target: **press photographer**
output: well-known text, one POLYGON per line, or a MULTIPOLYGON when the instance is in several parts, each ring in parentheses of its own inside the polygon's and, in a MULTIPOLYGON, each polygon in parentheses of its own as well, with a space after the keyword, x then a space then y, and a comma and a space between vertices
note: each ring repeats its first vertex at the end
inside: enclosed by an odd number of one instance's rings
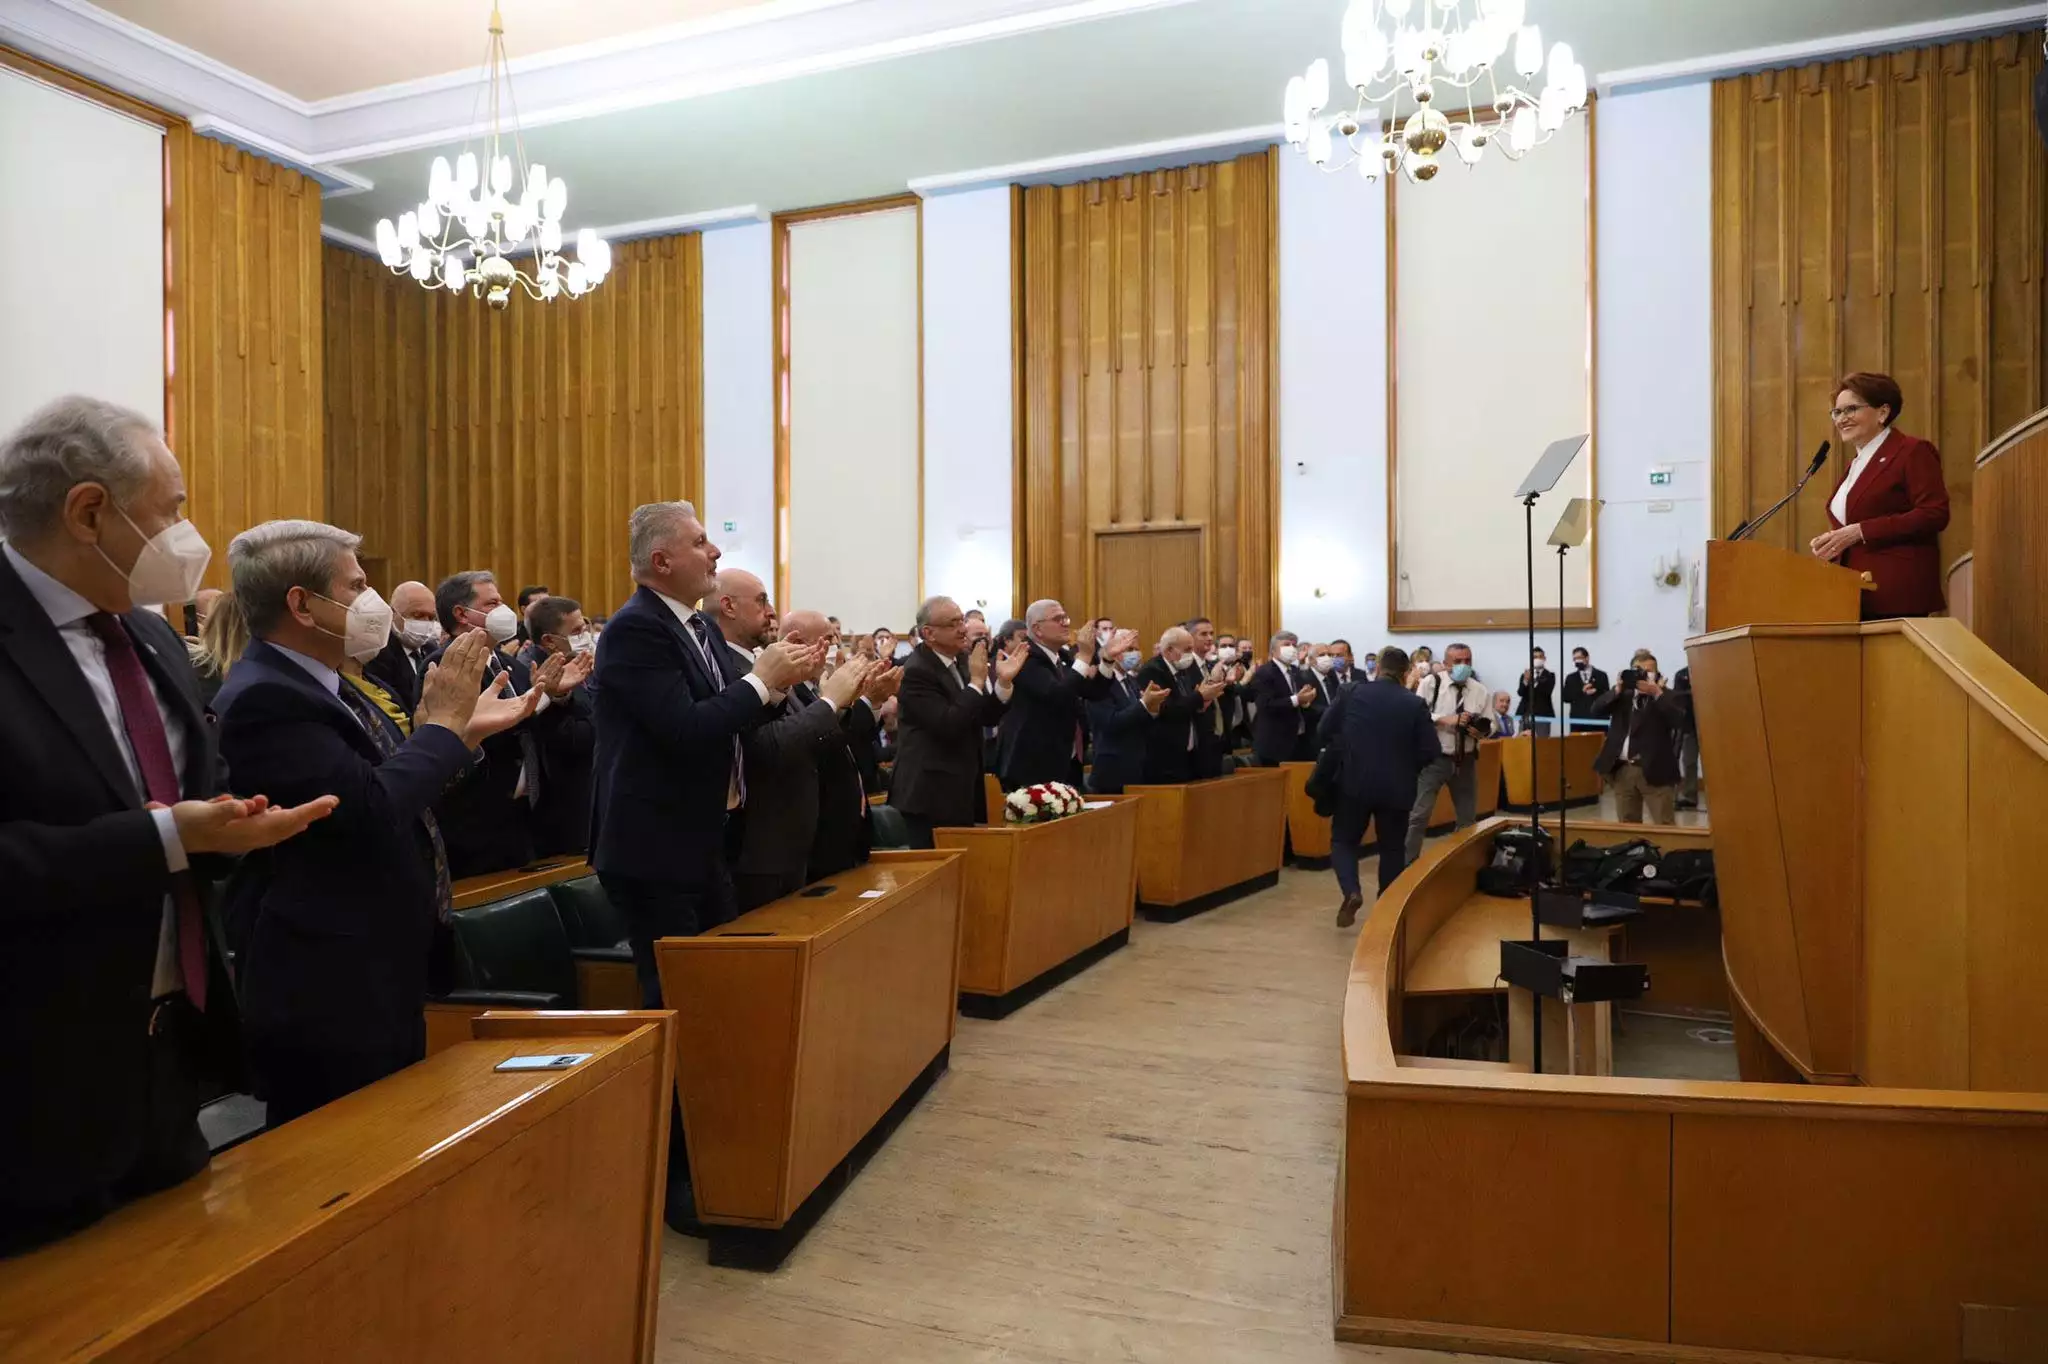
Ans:
POLYGON ((1467 828, 1476 821, 1476 758, 1479 743, 1494 734, 1490 690, 1475 678, 1470 647, 1456 642, 1445 650, 1446 672, 1426 675, 1414 688, 1428 706, 1437 732, 1442 755, 1419 775, 1416 800, 1410 814, 1405 849, 1407 862, 1413 862, 1420 854, 1439 789, 1448 784, 1451 789, 1457 828, 1467 828))
POLYGON ((1596 701, 1596 713, 1608 717, 1610 725, 1606 741, 1595 766, 1615 800, 1616 818, 1625 823, 1643 822, 1646 808, 1649 823, 1675 824, 1675 799, 1679 780, 1678 745, 1689 711, 1689 695, 1668 689, 1654 655, 1645 649, 1638 649, 1629 668, 1618 675, 1614 689, 1596 701))

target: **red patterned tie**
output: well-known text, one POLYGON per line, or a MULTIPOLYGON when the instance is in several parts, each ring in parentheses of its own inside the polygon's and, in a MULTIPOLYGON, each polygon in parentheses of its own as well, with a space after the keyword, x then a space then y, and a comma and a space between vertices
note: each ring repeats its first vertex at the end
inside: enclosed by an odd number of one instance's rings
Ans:
MULTIPOLYGON (((180 783, 152 685, 124 622, 109 613, 97 613, 87 618, 87 624, 104 644, 107 664, 128 739, 140 770, 148 801, 171 807, 182 799, 180 783)), ((202 916, 189 871, 173 877, 173 897, 176 908, 178 955, 188 997, 197 1008, 205 1009, 207 982, 202 916)))

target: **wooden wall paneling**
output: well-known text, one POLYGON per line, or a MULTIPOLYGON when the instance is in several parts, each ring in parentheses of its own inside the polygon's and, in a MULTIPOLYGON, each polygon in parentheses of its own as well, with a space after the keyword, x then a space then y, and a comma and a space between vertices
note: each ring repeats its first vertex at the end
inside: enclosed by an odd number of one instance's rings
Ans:
POLYGON ((1160 595, 1165 620, 1205 611, 1227 627, 1263 637, 1275 610, 1272 392, 1272 157, 1263 152, 1235 160, 1021 192, 1020 309, 1019 601, 1053 595, 1085 615, 1110 609, 1100 573, 1122 553, 1097 547, 1100 536, 1201 530, 1199 571, 1160 595))
POLYGON ((2041 913, 2042 895, 2038 873, 2039 823, 2030 815, 2048 795, 2048 763, 1983 706, 1971 706, 1968 715, 1968 1005, 1969 1088, 1984 1090, 2048 1090, 2048 1050, 2037 1044, 2041 1028, 2048 1023, 2048 998, 2039 987, 2038 966, 2048 958, 2048 918, 2041 913))
POLYGON ((2048 598, 2048 411, 2010 431, 1980 458, 1975 475, 1978 488, 1978 547, 1973 556, 1971 629, 1986 643, 2037 686, 2048 687, 2048 630, 2040 604, 2048 598))
MULTIPOLYGON (((1836 377, 1855 368, 1890 372, 1906 393, 1900 426, 1940 446, 1953 508, 1941 556, 1948 563, 1973 546, 1973 460, 1995 433, 2024 418, 2048 400, 2048 350, 2042 337, 2048 217, 2043 211, 2043 150, 2032 129, 2031 84, 2043 61, 2037 34, 2019 33, 1733 77, 1714 90, 1716 419, 1713 524, 1720 529, 1755 513, 1788 490, 1812 448, 1833 434, 1826 415, 1836 377)), ((1825 526, 1827 499, 1853 451, 1837 450, 1833 464, 1759 539, 1796 549, 1825 526)))
POLYGON ((1971 709, 1966 698, 1938 667, 1901 635, 1863 641, 1863 819, 1862 1058, 1857 1072, 1868 1085, 1930 1088, 1970 1088, 1970 1020, 1968 989, 1970 875, 1969 728, 1971 709))
POLYGON ((326 508, 325 440, 322 402, 323 336, 318 184, 301 175, 172 123, 166 130, 171 256, 172 361, 168 428, 186 479, 190 514, 218 550, 206 581, 215 587, 226 584, 226 546, 235 534, 261 521, 282 517, 323 518, 326 508))
POLYGON ((409 577, 429 583, 461 569, 491 568, 507 594, 530 582, 578 599, 593 614, 609 614, 630 594, 626 523, 633 507, 650 500, 702 500, 701 244, 694 233, 619 244, 607 283, 586 298, 542 304, 519 297, 501 313, 472 298, 427 291, 369 258, 329 246, 323 273, 332 296, 326 320, 327 485, 333 521, 365 534, 365 555, 386 561, 384 589, 409 577))

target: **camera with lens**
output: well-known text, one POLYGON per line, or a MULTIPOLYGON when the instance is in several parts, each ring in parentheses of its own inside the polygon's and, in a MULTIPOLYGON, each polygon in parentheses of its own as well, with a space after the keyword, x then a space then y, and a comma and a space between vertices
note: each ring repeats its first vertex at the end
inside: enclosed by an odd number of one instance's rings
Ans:
POLYGON ((1617 689, 1624 693, 1633 692, 1641 681, 1645 679, 1646 675, 1641 669, 1630 668, 1621 672, 1617 680, 1617 689))

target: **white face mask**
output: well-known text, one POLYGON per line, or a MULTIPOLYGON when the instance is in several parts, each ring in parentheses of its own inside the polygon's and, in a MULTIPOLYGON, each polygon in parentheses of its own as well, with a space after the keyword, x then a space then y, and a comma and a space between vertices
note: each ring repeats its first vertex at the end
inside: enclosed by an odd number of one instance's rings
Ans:
POLYGON ((1546 669, 1545 660, 1538 659, 1533 662, 1532 669, 1533 673, 1537 675, 1543 674, 1546 669))
POLYGON ((1298 647, 1292 644, 1284 644, 1277 650, 1277 655, 1281 662, 1288 665, 1294 664, 1298 657, 1298 647))
POLYGON ((406 642, 416 648, 425 648, 433 646, 439 642, 441 632, 438 622, 413 619, 406 619, 398 624, 399 631, 406 642))
POLYGON ((1112 631, 1105 629, 1098 629, 1097 634, 1097 641, 1098 649, 1106 648, 1112 637, 1112 631))
MULTIPOLYGON (((179 519, 146 541, 133 566, 125 572, 133 606, 151 608, 194 600, 211 558, 211 549, 192 521, 179 519)), ((125 511, 116 507, 117 512, 139 536, 142 532, 125 511)), ((119 566, 100 548, 101 557, 119 572, 119 566)))
POLYGON ((572 654, 577 655, 593 653, 596 646, 596 637, 586 631, 569 636, 568 641, 572 654))
POLYGON ((1192 655, 1185 654, 1177 659, 1170 660, 1169 666, 1176 671, 1181 671, 1194 666, 1195 660, 1192 655))
POLYGON ((1219 662, 1227 665, 1235 662, 1238 655, 1237 649, 1233 646, 1222 646, 1218 651, 1219 662))
POLYGON ((494 644, 501 644, 511 639, 517 634, 519 623, 518 615, 511 606, 501 603, 486 613, 483 627, 494 644))
POLYGON ((1318 673, 1327 674, 1335 668, 1335 660, 1331 657, 1326 655, 1317 657, 1314 661, 1314 667, 1318 673))
MULTIPOLYGON (((344 629, 338 636, 344 643, 344 651, 357 662, 365 662, 377 656, 386 646, 391 635, 392 615, 391 608, 374 589, 365 588, 345 609, 347 613, 344 629)), ((340 605, 331 598, 315 593, 321 600, 340 605)), ((332 636, 337 633, 315 625, 332 636)))

